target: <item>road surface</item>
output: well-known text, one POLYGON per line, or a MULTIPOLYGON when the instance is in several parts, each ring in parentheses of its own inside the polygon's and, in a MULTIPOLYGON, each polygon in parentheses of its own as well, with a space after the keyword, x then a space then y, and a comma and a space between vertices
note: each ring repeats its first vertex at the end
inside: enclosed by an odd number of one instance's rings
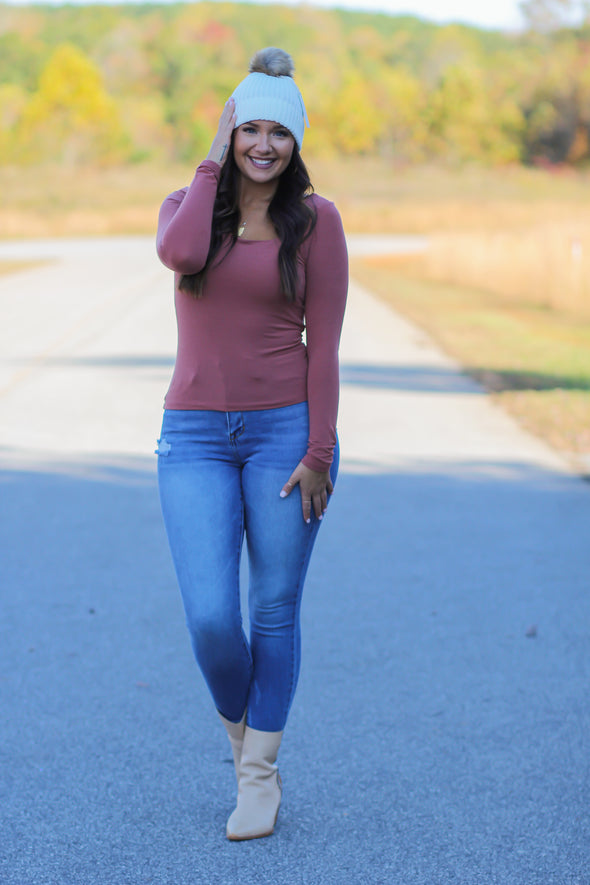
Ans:
MULTIPOLYGON (((0 257, 46 257, 50 264, 0 278, 1 524, 0 700, 2 712, 0 883, 4 885, 350 885, 587 885, 590 881, 590 711, 587 692, 590 663, 590 489, 553 451, 518 428, 418 330, 353 283, 342 344, 341 475, 312 561, 303 603, 303 671, 281 753, 284 800, 274 837, 238 845, 224 840, 225 819, 233 806, 233 774, 229 746, 193 662, 159 512, 153 451, 175 351, 171 275, 158 264, 148 238, 0 244, 0 257)), ((351 250, 396 248, 394 243, 350 239, 351 250)))

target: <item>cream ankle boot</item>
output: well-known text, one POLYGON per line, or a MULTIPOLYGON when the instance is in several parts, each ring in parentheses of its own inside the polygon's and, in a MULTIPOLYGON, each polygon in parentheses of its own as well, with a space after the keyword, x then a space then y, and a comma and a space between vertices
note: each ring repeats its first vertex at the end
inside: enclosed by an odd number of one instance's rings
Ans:
POLYGON ((218 714, 227 732, 232 750, 236 775, 239 784, 240 763, 241 759, 244 736, 246 717, 246 711, 239 723, 234 723, 228 720, 220 713, 218 714))
POLYGON ((283 732, 266 732, 255 730, 246 725, 240 765, 237 806, 227 822, 227 839, 237 841, 259 838, 271 835, 274 829, 281 800, 281 781, 275 764, 283 732))

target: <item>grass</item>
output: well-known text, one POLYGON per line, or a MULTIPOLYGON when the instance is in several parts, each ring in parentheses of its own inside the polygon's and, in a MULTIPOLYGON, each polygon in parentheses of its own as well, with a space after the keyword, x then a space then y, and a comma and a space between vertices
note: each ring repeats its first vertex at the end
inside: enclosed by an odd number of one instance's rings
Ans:
MULTIPOLYGON (((461 169, 399 167, 382 159, 337 158, 333 160, 306 158, 317 191, 336 202, 348 232, 411 233, 511 230, 545 222, 589 222, 590 173, 569 173, 551 174, 541 170, 517 168, 488 170, 477 167, 461 169)), ((120 168, 70 168, 62 166, 18 167, 0 167, 0 229, 5 237, 126 234, 152 234, 155 229, 159 205, 166 194, 190 181, 195 167, 191 164, 145 164, 120 168)))
POLYGON ((568 456, 578 467, 583 463, 581 456, 590 453, 590 322, 580 320, 567 313, 539 307, 523 302, 506 302, 481 289, 440 283, 419 278, 419 261, 389 258, 355 259, 351 268, 354 277, 428 332, 437 343, 490 391, 495 399, 531 431, 568 456))
POLYGON ((435 280, 484 289, 506 301, 523 301, 590 318, 590 220, 574 222, 564 221, 532 226, 519 230, 501 230, 438 234, 432 236, 421 264, 421 274, 435 280))
POLYGON ((0 191, 3 195, 0 209, 0 227, 4 237, 23 237, 142 234, 155 234, 158 210, 166 194, 190 181, 192 173, 191 168, 175 166, 145 166, 106 169, 94 168, 71 169, 63 166, 35 167, 31 170, 9 167, 0 168, 0 191))
POLYGON ((542 224, 588 224, 590 220, 590 173, 564 171, 552 173, 543 170, 518 167, 499 169, 484 169, 476 166, 458 169, 434 167, 397 167, 390 163, 376 159, 352 160, 340 159, 334 162, 310 162, 309 166, 318 191, 336 202, 348 232, 395 233, 430 233, 486 231, 516 231, 542 224))
POLYGON ((37 260, 31 261, 0 260, 0 275, 14 274, 20 271, 26 270, 48 263, 45 261, 37 260))

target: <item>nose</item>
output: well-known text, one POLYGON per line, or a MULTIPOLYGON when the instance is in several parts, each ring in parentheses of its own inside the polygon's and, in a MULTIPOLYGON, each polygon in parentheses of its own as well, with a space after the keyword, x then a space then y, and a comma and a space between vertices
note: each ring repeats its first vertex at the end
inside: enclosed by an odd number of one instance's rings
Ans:
POLYGON ((261 153, 268 153, 272 150, 270 143, 268 134, 265 132, 260 132, 257 146, 257 150, 261 153))

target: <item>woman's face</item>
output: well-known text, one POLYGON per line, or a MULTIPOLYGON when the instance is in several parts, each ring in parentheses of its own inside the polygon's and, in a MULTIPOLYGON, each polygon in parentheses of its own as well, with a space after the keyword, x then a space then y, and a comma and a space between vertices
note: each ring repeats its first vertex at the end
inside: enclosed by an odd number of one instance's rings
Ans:
POLYGON ((241 124, 235 131, 233 144, 234 158, 240 173, 246 178, 254 182, 263 184, 276 179, 285 171, 291 159, 295 142, 289 130, 277 123, 271 121, 257 120, 241 124))

